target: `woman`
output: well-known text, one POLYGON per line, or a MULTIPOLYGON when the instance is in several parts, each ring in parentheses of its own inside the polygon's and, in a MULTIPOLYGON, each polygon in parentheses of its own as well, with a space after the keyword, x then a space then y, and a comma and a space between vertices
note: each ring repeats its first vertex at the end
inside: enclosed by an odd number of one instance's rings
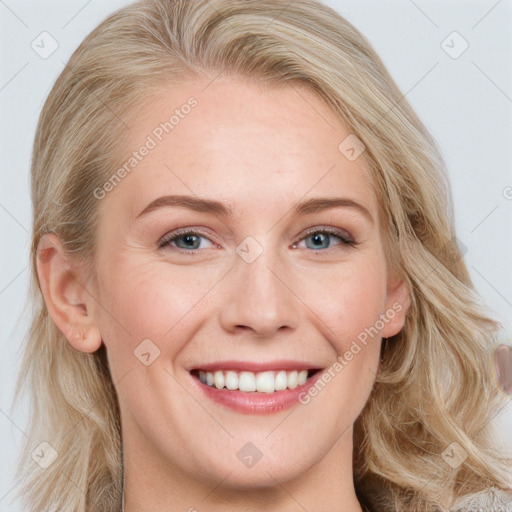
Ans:
POLYGON ((36 306, 20 378, 32 390, 33 410, 29 440, 21 465, 28 509, 77 511, 260 510, 287 511, 456 510, 473 495, 491 490, 503 505, 511 483, 510 467, 490 442, 489 421, 504 403, 488 363, 498 326, 482 309, 456 245, 449 191, 443 163, 434 142, 362 35, 335 12, 316 1, 144 0, 117 11, 92 32, 77 49, 51 91, 40 118, 34 147, 32 173, 33 229, 33 296, 36 306))

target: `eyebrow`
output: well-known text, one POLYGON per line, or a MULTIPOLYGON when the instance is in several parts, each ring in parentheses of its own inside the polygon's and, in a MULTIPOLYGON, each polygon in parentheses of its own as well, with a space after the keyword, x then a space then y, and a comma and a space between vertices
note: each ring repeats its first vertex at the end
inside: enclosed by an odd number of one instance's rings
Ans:
MULTIPOLYGON (((137 216, 138 218, 152 211, 165 207, 180 207, 199 212, 210 213, 229 218, 233 218, 234 215, 231 207, 219 201, 184 195, 166 195, 158 198, 153 201, 142 210, 137 216)), ((338 207, 345 207, 352 208, 363 214, 372 224, 374 221, 373 217, 368 209, 361 204, 349 198, 339 197, 323 197, 321 198, 312 198, 295 205, 292 210, 293 214, 297 216, 321 212, 327 209, 338 207)))

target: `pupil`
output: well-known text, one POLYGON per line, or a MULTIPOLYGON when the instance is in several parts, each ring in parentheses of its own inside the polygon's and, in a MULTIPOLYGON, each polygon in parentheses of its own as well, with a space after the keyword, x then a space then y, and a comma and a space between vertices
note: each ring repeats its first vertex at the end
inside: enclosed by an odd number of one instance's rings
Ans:
POLYGON ((313 236, 314 244, 317 245, 322 245, 322 237, 325 235, 321 234, 317 234, 313 236))
POLYGON ((185 235, 185 237, 184 237, 187 245, 189 245, 193 246, 194 244, 194 238, 196 238, 195 235, 185 235))

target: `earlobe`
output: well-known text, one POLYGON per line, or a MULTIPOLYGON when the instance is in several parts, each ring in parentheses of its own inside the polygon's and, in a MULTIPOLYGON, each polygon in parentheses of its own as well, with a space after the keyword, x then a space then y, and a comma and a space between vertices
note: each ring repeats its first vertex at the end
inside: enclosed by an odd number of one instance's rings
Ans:
POLYGON ((408 284, 405 279, 395 276, 389 279, 387 294, 385 309, 384 313, 386 322, 381 332, 382 337, 387 338, 391 337, 399 333, 405 325, 405 321, 411 302, 411 296, 408 284))
POLYGON ((46 306, 52 319, 74 348, 83 352, 95 352, 101 345, 101 337, 93 316, 93 298, 84 286, 86 281, 82 275, 83 270, 78 263, 73 260, 64 248, 59 238, 55 233, 44 234, 38 245, 36 263, 38 278, 46 306))

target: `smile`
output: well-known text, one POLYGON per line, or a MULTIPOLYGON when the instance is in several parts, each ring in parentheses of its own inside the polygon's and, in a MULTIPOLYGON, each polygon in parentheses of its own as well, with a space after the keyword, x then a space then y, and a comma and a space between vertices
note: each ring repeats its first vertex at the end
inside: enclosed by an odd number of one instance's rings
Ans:
POLYGON ((218 370, 213 372, 201 370, 197 371, 198 378, 203 384, 220 389, 226 388, 231 391, 271 393, 288 389, 294 389, 299 386, 304 385, 310 373, 307 369, 286 371, 287 370, 257 372, 229 370, 218 370))
POLYGON ((261 363, 234 361, 226 361, 196 366, 189 370, 192 382, 201 394, 209 400, 238 413, 249 414, 272 414, 300 404, 299 397, 309 389, 323 373, 320 367, 297 361, 281 361, 261 363))

